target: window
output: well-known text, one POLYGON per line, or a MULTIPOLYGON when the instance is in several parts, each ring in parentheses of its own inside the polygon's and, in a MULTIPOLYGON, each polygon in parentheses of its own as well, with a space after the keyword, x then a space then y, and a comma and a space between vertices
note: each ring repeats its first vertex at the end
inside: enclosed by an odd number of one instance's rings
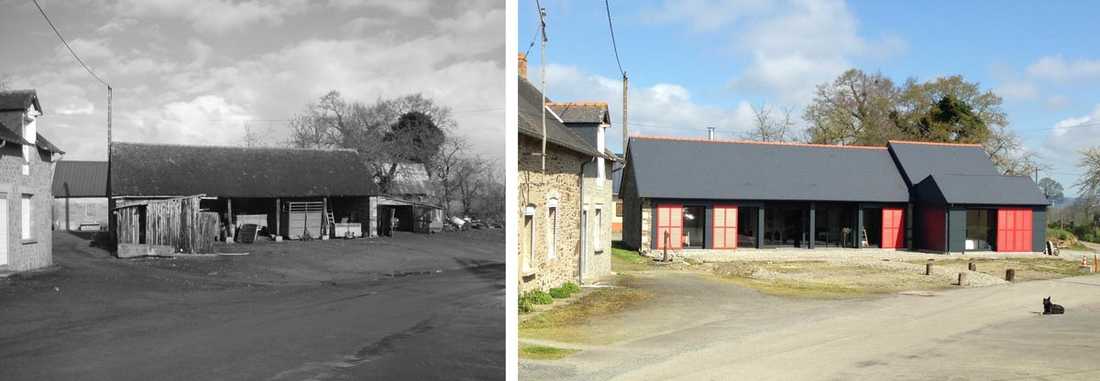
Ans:
POLYGON ((32 210, 31 195, 23 195, 21 201, 22 230, 21 237, 24 240, 29 240, 33 239, 31 223, 32 210))
POLYGON ((556 259, 556 245, 558 229, 558 223, 557 206, 552 206, 548 208, 548 238, 547 242, 548 252, 548 258, 552 259, 556 259))
POLYGON ((533 236, 534 238, 533 216, 529 214, 524 216, 524 221, 522 246, 522 251, 524 256, 522 266, 522 271, 525 273, 529 273, 533 271, 535 258, 534 251, 533 236))
POLYGON ((620 199, 615 202, 615 216, 620 218, 623 217, 623 203, 620 199))
POLYGON ((595 211, 595 215, 596 223, 594 231, 595 239, 594 237, 595 251, 598 252, 603 251, 602 238, 603 228, 602 213, 602 209, 598 208, 595 211))

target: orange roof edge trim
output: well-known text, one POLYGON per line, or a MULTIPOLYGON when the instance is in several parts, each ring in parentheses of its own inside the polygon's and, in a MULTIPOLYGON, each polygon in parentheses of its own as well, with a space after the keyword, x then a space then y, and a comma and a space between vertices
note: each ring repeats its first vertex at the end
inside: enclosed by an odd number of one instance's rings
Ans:
POLYGON ((808 143, 776 142, 765 142, 745 140, 719 139, 710 140, 705 138, 684 137, 670 136, 659 136, 633 135, 629 137, 645 140, 652 140, 675 141, 705 143, 728 144, 750 144, 765 145, 826 148, 845 149, 887 150, 886 146, 843 145, 818 144, 808 143))
POLYGON ((574 101, 570 102, 549 102, 546 104, 553 106, 593 106, 608 107, 608 103, 605 101, 574 101))
POLYGON ((888 143, 907 144, 935 145, 942 146, 949 146, 972 147, 982 147, 982 144, 970 143, 957 143, 935 142, 923 142, 917 141, 895 140, 889 140, 888 143))

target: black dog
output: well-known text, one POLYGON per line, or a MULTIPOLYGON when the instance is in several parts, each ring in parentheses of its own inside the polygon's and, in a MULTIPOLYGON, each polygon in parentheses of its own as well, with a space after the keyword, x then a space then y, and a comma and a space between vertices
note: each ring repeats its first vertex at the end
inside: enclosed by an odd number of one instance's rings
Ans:
POLYGON ((1060 305, 1051 303, 1051 297, 1047 296, 1049 297, 1043 299, 1044 312, 1043 313, 1044 315, 1055 314, 1064 314, 1064 307, 1060 305))

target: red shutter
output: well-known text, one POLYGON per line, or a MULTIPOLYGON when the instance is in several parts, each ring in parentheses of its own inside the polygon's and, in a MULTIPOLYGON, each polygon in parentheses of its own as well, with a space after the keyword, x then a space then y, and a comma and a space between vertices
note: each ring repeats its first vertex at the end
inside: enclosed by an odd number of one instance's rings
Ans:
POLYGON ((1032 210, 1025 208, 1001 208, 997 210, 997 244, 996 251, 1001 252, 1028 252, 1032 251, 1032 210))
POLYGON ((714 249, 737 249, 738 206, 734 205, 716 205, 713 209, 713 231, 712 233, 714 249))
POLYGON ((882 208, 882 248, 897 248, 904 247, 904 210, 901 208, 882 208))
POLYGON ((683 239, 682 218, 682 204, 657 204, 657 249, 662 249, 666 248, 666 232, 668 235, 669 249, 678 249, 682 248, 683 239))

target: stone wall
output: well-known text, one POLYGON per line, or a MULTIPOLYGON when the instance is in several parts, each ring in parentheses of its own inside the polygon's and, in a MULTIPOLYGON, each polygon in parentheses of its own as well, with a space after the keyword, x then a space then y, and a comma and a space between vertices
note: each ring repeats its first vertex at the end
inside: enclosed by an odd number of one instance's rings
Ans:
POLYGON ((541 169, 541 157, 531 154, 541 152, 541 140, 520 135, 518 141, 518 172, 517 179, 519 188, 516 215, 519 252, 514 254, 520 273, 518 286, 520 293, 557 287, 566 282, 577 282, 579 273, 580 235, 580 197, 581 165, 589 158, 549 143, 547 149, 545 175, 541 169), (551 258, 548 248, 552 230, 548 220, 549 209, 547 204, 550 199, 557 199, 556 255, 551 258), (529 207, 533 212, 531 219, 531 230, 525 229, 525 210, 529 207))
POLYGON ((584 260, 583 279, 586 283, 596 281, 611 274, 611 263, 610 259, 612 234, 611 227, 614 216, 615 207, 612 196, 611 172, 606 170, 604 178, 598 178, 598 172, 596 163, 590 159, 586 167, 584 180, 584 207, 589 219, 587 236, 588 248, 584 260), (602 224, 597 223, 596 212, 599 208, 602 218, 602 224), (597 246, 597 234, 599 246, 597 246))
POLYGON ((27 271, 52 265, 52 209, 53 199, 51 186, 53 177, 54 165, 48 153, 44 153, 36 149, 36 154, 31 156, 28 175, 23 175, 22 168, 25 162, 22 156, 22 146, 10 143, 0 148, 0 194, 7 206, 7 243, 6 248, 8 269, 15 271, 27 271), (22 199, 25 194, 31 197, 31 239, 22 240, 22 199))
POLYGON ((638 249, 640 253, 645 254, 649 252, 653 246, 652 243, 653 209, 651 200, 647 199, 641 199, 640 212, 641 216, 640 221, 641 225, 639 231, 640 232, 641 244, 638 249))

